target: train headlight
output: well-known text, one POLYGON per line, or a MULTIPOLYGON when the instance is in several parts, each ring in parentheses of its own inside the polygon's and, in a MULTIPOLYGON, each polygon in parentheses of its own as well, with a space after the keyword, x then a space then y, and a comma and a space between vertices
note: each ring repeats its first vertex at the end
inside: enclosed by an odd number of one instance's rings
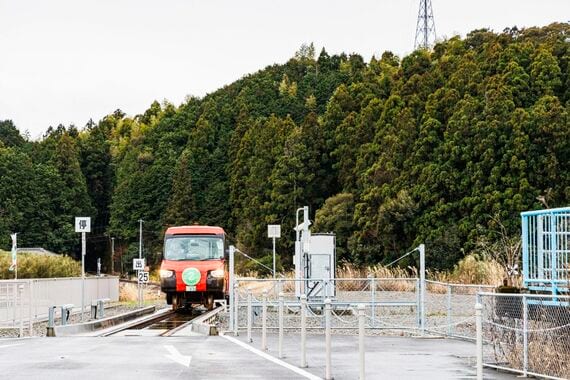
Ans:
POLYGON ((223 278, 225 273, 224 274, 224 269, 217 269, 210 272, 211 276, 215 278, 223 278))
POLYGON ((163 278, 168 278, 174 276, 175 272, 172 270, 165 270, 161 269, 160 272, 160 277, 163 278))

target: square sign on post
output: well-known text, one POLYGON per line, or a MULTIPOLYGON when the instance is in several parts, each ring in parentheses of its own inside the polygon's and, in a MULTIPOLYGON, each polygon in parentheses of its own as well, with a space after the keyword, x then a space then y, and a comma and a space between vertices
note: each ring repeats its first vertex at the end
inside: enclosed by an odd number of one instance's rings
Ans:
POLYGON ((281 232, 281 225, 268 225, 268 237, 271 238, 280 238, 281 232))
POLYGON ((75 233, 81 233, 82 249, 82 256, 81 266, 82 270, 81 295, 81 321, 83 321, 84 310, 85 282, 85 266, 86 244, 86 234, 91 232, 91 217, 75 217, 75 233))
POLYGON ((80 233, 90 233, 91 231, 91 218, 89 217, 75 217, 75 232, 80 233))
POLYGON ((139 271, 138 274, 138 283, 148 283, 149 279, 149 272, 145 271, 139 271))
POLYGON ((276 274, 276 257, 275 240, 276 238, 280 238, 281 232, 281 225, 268 225, 268 237, 273 239, 273 277, 275 280, 276 274))
POLYGON ((133 259, 133 270, 138 271, 143 271, 145 268, 145 259, 133 259))

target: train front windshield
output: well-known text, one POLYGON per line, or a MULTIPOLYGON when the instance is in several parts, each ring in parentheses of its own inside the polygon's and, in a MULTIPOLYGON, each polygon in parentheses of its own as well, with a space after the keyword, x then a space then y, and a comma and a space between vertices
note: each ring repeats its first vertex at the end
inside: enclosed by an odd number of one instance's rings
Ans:
POLYGON ((167 260, 218 260, 224 258, 224 242, 222 237, 216 236, 179 235, 167 237, 165 241, 164 258, 167 260))

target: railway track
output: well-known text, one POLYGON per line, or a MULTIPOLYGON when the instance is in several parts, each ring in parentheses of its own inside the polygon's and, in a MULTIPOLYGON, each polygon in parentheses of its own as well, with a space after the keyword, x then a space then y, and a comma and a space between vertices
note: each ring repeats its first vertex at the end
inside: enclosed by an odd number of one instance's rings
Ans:
POLYGON ((153 314, 145 318, 126 323, 110 331, 106 332, 100 336, 170 336, 190 325, 194 319, 202 315, 205 311, 198 309, 182 309, 175 311, 169 310, 153 314))
POLYGON ((100 336, 169 336, 178 331, 186 327, 191 323, 193 319, 203 314, 195 309, 186 310, 182 309, 177 311, 168 310, 168 311, 156 313, 145 318, 129 322, 119 326, 111 331, 106 332, 100 336))

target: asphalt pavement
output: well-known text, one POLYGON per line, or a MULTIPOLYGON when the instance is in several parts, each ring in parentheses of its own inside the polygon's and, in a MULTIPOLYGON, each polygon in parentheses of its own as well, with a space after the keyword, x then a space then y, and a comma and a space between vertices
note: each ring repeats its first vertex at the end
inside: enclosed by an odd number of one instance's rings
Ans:
MULTIPOLYGON (((300 352, 298 334, 285 336, 284 357, 282 361, 277 359, 277 336, 273 334, 268 335, 269 348, 268 352, 260 352, 260 335, 254 334, 254 343, 245 343, 245 333, 236 338, 216 336, 179 336, 171 337, 127 336, 0 339, 0 378, 13 379, 81 379, 256 379, 316 379, 324 376, 325 351, 323 335, 309 335, 307 342, 309 368, 299 370, 300 352)), ((474 367, 474 344, 455 340, 376 336, 366 338, 366 379, 473 379, 475 374, 474 367)), ((332 366, 333 377, 337 380, 358 378, 358 341, 356 336, 333 335, 332 366)), ((498 380, 515 379, 514 375, 502 374, 493 371, 486 371, 485 378, 498 380)))

